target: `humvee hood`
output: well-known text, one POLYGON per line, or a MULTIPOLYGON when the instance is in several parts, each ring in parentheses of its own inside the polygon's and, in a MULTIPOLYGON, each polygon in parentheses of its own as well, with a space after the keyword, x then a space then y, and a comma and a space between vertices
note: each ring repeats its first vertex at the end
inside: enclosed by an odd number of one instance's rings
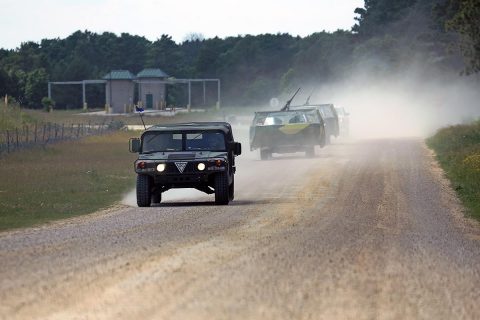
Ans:
POLYGON ((187 152, 189 151, 174 152, 168 151, 170 152, 157 152, 145 154, 140 154, 138 160, 161 160, 165 161, 172 160, 199 160, 209 158, 227 157, 227 151, 203 151, 187 152))

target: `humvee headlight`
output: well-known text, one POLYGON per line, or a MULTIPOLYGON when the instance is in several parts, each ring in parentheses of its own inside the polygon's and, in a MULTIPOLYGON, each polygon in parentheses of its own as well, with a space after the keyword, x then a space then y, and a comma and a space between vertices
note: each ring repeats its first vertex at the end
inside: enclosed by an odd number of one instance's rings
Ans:
POLYGON ((166 166, 166 165, 162 163, 163 164, 158 164, 157 167, 157 171, 159 172, 163 172, 165 170, 166 166))
POLYGON ((204 163, 199 163, 197 166, 198 170, 201 171, 205 170, 205 166, 206 167, 204 163))

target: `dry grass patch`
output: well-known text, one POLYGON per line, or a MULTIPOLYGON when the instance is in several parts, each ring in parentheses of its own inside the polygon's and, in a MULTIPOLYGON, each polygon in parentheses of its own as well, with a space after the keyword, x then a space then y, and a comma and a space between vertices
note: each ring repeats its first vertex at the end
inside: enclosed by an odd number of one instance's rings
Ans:
POLYGON ((133 162, 136 156, 128 152, 128 138, 137 134, 129 132, 117 132, 108 135, 89 137, 79 141, 71 141, 40 148, 14 153, 0 159, 0 230, 30 226, 50 221, 93 212, 106 207, 120 200, 123 194, 134 186, 135 175, 133 171, 133 162))

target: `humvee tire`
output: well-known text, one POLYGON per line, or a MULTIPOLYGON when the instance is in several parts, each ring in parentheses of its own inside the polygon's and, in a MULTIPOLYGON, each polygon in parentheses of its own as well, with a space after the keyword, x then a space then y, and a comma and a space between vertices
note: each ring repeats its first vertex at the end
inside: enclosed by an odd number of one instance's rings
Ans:
POLYGON ((162 198, 162 194, 159 192, 157 193, 153 193, 151 199, 151 203, 155 204, 159 204, 161 202, 162 198))
POLYGON ((150 207, 151 203, 152 197, 151 189, 152 185, 151 177, 147 175, 139 174, 137 176, 136 189, 137 205, 140 207, 150 207))
POLYGON ((307 146, 305 153, 306 157, 311 158, 315 157, 315 147, 313 146, 309 146, 308 148, 307 146))
POLYGON ((222 172, 215 175, 214 179, 215 195, 215 204, 220 205, 227 205, 229 202, 229 193, 228 176, 226 173, 222 172))
POLYGON ((268 149, 261 149, 260 152, 260 156, 261 160, 268 160, 271 156, 271 154, 268 149))
POLYGON ((229 200, 232 201, 234 200, 234 176, 232 176, 232 182, 229 187, 229 200))

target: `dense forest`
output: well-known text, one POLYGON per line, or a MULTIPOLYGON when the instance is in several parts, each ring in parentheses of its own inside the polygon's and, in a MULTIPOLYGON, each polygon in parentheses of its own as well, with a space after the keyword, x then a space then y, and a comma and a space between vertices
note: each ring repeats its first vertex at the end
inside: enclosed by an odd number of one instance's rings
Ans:
MULTIPOLYGON (((47 81, 64 81, 102 78, 108 71, 115 69, 126 69, 136 73, 144 68, 156 67, 177 78, 221 78, 223 105, 248 105, 254 103, 265 103, 272 97, 290 92, 293 88, 311 83, 319 84, 344 78, 359 69, 378 75, 391 74, 412 66, 424 73, 445 72, 462 73, 466 76, 480 71, 480 0, 365 0, 364 8, 356 8, 356 22, 351 30, 339 30, 332 33, 320 32, 304 37, 294 37, 288 34, 267 34, 204 39, 201 35, 192 34, 189 38, 181 43, 174 42, 170 36, 163 34, 155 41, 125 33, 118 35, 107 32, 98 34, 87 31, 78 31, 63 39, 45 39, 40 42, 24 42, 15 50, 0 49, 0 96, 7 94, 25 106, 40 109, 42 98, 47 94, 47 81)), ((67 87, 53 94, 58 108, 81 107, 81 93, 78 87, 67 87)), ((105 102, 101 86, 92 86, 87 93, 94 105, 102 106, 105 102)), ((177 88, 172 88, 169 95, 170 103, 182 104, 182 92, 177 88)))

